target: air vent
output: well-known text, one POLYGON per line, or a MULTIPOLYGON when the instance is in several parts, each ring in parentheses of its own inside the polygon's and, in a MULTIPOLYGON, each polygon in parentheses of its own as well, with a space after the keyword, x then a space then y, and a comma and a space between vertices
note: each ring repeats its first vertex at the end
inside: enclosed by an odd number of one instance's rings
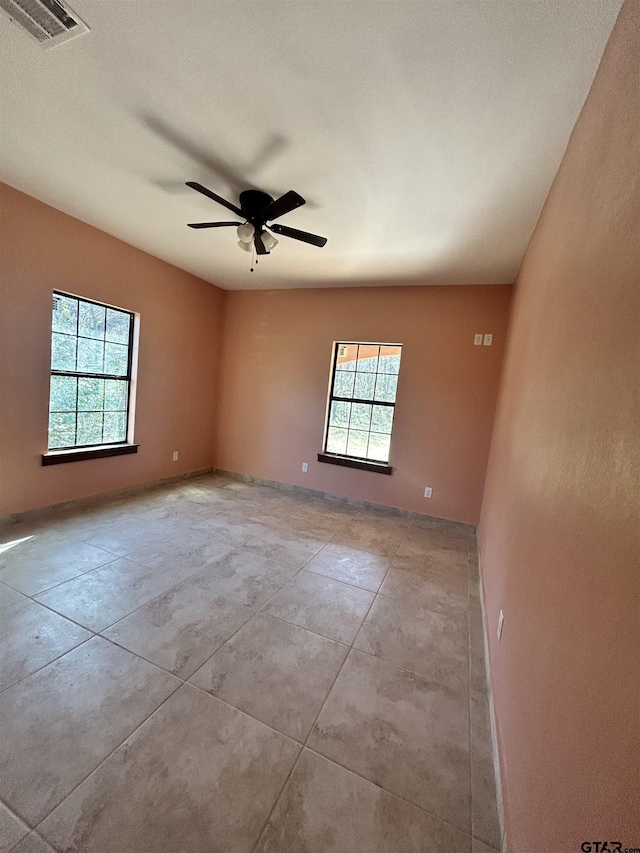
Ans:
POLYGON ((4 10, 13 22, 19 25, 46 48, 54 46, 87 32, 88 28, 74 12, 57 0, 0 0, 0 9, 4 10))

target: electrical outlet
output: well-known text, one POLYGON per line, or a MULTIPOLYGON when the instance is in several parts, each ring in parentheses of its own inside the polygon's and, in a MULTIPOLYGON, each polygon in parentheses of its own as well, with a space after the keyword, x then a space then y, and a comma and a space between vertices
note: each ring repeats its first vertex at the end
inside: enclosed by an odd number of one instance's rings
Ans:
POLYGON ((308 473, 308 464, 307 462, 303 462, 302 465, 302 472, 306 473, 307 471, 308 473))
POLYGON ((500 640, 502 635, 504 619, 504 614, 502 610, 500 610, 497 631, 498 640, 500 640))
POLYGON ((179 453, 178 451, 174 451, 172 457, 174 462, 177 461, 178 461, 179 453))
POLYGON ((427 498, 431 498, 432 496, 432 488, 430 487, 425 487, 424 493, 424 497, 427 498))
POLYGON ((486 334, 485 333, 483 342, 484 346, 492 346, 493 340, 493 334, 486 334))
POLYGON ((483 335, 484 334, 480 333, 479 334, 475 334, 474 339, 474 345, 477 346, 482 345, 483 341, 483 335))

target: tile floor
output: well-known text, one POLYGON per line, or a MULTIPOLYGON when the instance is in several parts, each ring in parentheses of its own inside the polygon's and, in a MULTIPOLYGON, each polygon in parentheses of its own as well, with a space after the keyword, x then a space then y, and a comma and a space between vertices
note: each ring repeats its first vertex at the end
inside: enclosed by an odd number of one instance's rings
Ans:
POLYGON ((0 529, 0 853, 218 853, 489 853, 500 846, 494 785, 474 537, 464 528, 209 475, 132 497, 0 529))

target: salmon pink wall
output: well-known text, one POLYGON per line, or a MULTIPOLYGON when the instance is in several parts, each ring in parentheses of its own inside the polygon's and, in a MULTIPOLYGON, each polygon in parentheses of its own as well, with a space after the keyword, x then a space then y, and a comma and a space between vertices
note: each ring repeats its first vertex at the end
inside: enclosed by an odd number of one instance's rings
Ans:
POLYGON ((438 287, 431 286, 226 292, 224 305, 223 360, 216 459, 218 468, 476 524, 479 514, 509 311, 510 285, 438 287), (390 461, 395 471, 390 476, 317 462, 317 453, 321 451, 333 344, 335 340, 402 343, 403 349, 390 461), (473 346, 474 332, 494 333, 493 347, 473 346), (423 498, 424 486, 433 487, 433 499, 423 498), (309 472, 301 473, 302 462, 309 462, 309 472))
POLYGON ((0 436, 0 516, 212 466, 222 291, 7 186, 0 184, 1 241, 0 436), (47 434, 52 298, 54 288, 110 304, 141 314, 135 439, 140 445, 138 454, 42 467, 41 454, 47 450, 47 434), (172 462, 172 451, 179 450, 179 462, 172 462))
POLYGON ((520 270, 479 533, 494 703, 500 747, 507 833, 510 853, 571 853, 587 841, 620 841, 622 850, 640 847, 640 24, 640 1, 630 0, 621 13, 520 270), (495 630, 500 608, 506 617, 500 643, 495 630))

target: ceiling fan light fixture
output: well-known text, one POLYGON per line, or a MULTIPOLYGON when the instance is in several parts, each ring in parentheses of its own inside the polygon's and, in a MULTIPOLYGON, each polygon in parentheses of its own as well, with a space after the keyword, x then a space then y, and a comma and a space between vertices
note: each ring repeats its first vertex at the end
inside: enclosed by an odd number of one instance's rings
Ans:
POLYGON ((265 248, 269 253, 277 245, 279 241, 269 232, 265 231, 262 235, 262 241, 265 248))
POLYGON ((247 244, 248 247, 247 252, 250 248, 250 245, 254 237, 255 229, 253 225, 249 222, 245 222, 237 228, 237 235, 241 243, 247 244))
POLYGON ((238 242, 238 246, 242 249, 247 252, 251 252, 252 250, 252 244, 239 240, 238 242))

